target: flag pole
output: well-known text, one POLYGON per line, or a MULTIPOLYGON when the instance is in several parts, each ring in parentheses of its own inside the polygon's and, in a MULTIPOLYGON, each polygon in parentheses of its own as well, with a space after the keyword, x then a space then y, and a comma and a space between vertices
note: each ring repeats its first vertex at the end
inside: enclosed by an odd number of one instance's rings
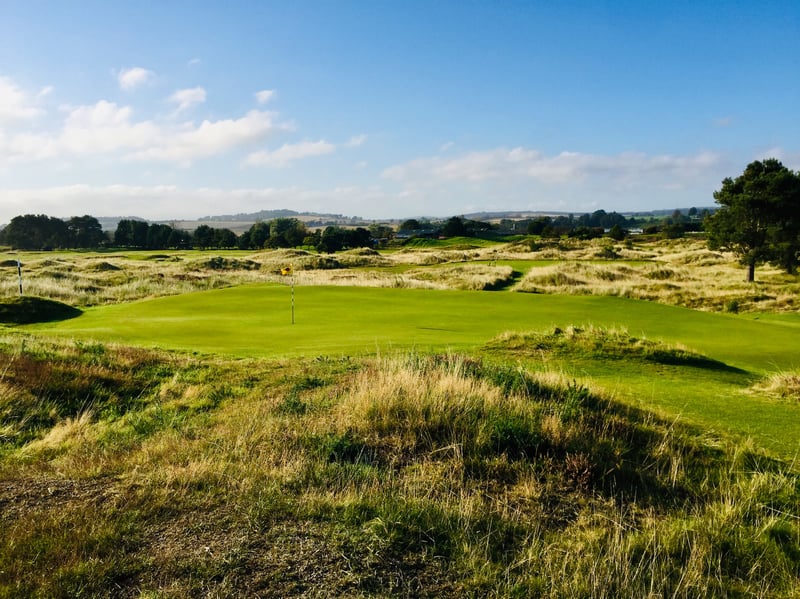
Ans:
POLYGON ((291 263, 289 266, 281 268, 280 272, 282 276, 291 276, 291 281, 290 283, 291 287, 291 324, 294 325, 295 323, 295 313, 294 290, 295 280, 293 266, 291 263))
POLYGON ((18 272, 19 286, 19 291, 21 297, 23 294, 23 285, 22 276, 21 263, 19 259, 17 259, 18 272))

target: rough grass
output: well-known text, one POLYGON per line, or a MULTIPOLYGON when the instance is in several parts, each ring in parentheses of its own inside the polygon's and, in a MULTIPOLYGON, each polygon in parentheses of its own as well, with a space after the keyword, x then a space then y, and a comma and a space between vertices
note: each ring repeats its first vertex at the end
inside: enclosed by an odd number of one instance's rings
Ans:
POLYGON ((603 597, 792 596, 800 579, 800 489, 795 472, 749 445, 736 443, 627 406, 554 374, 539 375, 507 362, 493 363, 461 354, 409 354, 360 360, 348 358, 198 362, 190 357, 104 345, 85 346, 7 334, 0 345, 4 422, 19 432, 0 440, 0 596, 170 596, 477 596, 603 597), (40 381, 71 380, 69 393, 40 381))
POLYGON ((671 344, 631 336, 626 330, 591 326, 583 328, 572 326, 562 329, 557 327, 549 331, 521 333, 507 332, 486 344, 487 349, 504 349, 529 354, 549 354, 561 356, 583 357, 598 360, 642 360, 668 365, 715 369, 729 369, 725 364, 693 351, 679 344, 671 344))
MULTIPOLYGON (((770 266, 758 267, 756 283, 746 283, 743 269, 732 256, 707 250, 702 240, 683 239, 662 241, 655 243, 633 243, 608 245, 608 240, 596 240, 589 242, 551 242, 536 246, 530 255, 542 259, 557 260, 553 265, 531 268, 513 290, 540 293, 610 295, 658 302, 704 310, 731 312, 762 311, 796 311, 796 299, 800 286, 797 277, 788 277, 770 266), (605 254, 615 257, 609 260, 596 260, 605 254)), ((521 257, 526 246, 510 245, 505 251, 516 249, 514 254, 498 252, 501 257, 521 257)))
POLYGON ((0 323, 7 324, 26 324, 51 322, 78 317, 82 311, 57 301, 44 298, 24 296, 13 298, 8 298, 0 301, 0 323))
POLYGON ((800 402, 800 373, 796 372, 778 372, 770 375, 766 378, 753 386, 753 391, 760 393, 767 394, 768 396, 800 402))
MULTIPOLYGON (((173 252, 166 254, 133 253, 129 254, 34 253, 22 254, 25 293, 81 307, 128 301, 259 282, 279 282, 281 269, 292 265, 297 285, 339 285, 396 288, 463 289, 479 290, 504 289, 525 292, 556 294, 608 295, 647 300, 697 309, 726 312, 795 311, 800 287, 797 277, 788 276, 771 267, 758 267, 756 284, 745 283, 745 273, 732 255, 709 251, 702 240, 691 239, 614 243, 607 239, 586 241, 568 240, 540 240, 529 238, 504 244, 494 242, 468 247, 441 243, 380 253, 373 250, 354 250, 326 256, 303 250, 200 252, 173 252), (507 272, 508 263, 530 265, 518 281, 519 272, 507 272)), ((15 259, 5 261, 0 271, 0 297, 13 297, 18 291, 15 259)))

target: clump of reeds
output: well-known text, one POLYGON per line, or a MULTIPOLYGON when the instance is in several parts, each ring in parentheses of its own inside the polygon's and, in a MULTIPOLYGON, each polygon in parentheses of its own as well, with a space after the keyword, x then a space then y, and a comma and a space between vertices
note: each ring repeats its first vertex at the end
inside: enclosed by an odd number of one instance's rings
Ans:
POLYGON ((800 373, 796 372, 778 372, 770 375, 766 378, 753 386, 752 390, 756 392, 761 393, 778 398, 800 401, 800 373))

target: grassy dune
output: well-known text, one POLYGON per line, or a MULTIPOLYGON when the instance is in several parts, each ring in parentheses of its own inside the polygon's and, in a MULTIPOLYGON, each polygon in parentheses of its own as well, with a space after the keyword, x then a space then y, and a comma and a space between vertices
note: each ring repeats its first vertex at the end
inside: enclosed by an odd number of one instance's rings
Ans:
POLYGON ((5 414, 0 467, 0 502, 4 506, 0 539, 0 597, 376 596, 570 596, 793 596, 800 566, 799 488, 796 474, 753 447, 621 404, 570 380, 456 354, 413 354, 366 359, 206 360, 106 345, 3 338, 0 353, 6 359, 0 405, 5 414))
POLYGON ((510 244, 450 245, 381 254, 363 250, 327 257, 297 251, 145 254, 34 254, 23 256, 42 318, 30 318, 7 276, 0 287, 0 403, 0 597, 330 597, 796 597, 800 582, 800 484, 796 460, 800 447, 800 321, 793 307, 798 281, 762 268, 757 285, 742 285, 736 265, 690 241, 653 244, 521 240, 510 244), (291 324, 291 289, 277 271, 289 262, 295 266, 295 324, 291 324))

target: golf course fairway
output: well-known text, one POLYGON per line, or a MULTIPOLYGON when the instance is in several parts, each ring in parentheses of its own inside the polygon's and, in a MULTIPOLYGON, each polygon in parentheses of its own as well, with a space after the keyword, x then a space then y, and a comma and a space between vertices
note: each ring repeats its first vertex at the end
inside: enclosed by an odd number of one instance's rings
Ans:
POLYGON ((297 287, 294 292, 294 325, 292 321, 292 295, 288 285, 252 285, 90 308, 77 318, 54 323, 31 325, 25 328, 78 339, 129 344, 241 357, 278 356, 350 355, 402 349, 464 350, 477 348, 504 331, 544 330, 555 326, 590 325, 625 329, 633 336, 679 344, 735 367, 755 371, 796 368, 800 362, 800 338, 795 327, 776 321, 761 321, 615 297, 542 295, 502 292, 443 291, 352 287, 297 287))

